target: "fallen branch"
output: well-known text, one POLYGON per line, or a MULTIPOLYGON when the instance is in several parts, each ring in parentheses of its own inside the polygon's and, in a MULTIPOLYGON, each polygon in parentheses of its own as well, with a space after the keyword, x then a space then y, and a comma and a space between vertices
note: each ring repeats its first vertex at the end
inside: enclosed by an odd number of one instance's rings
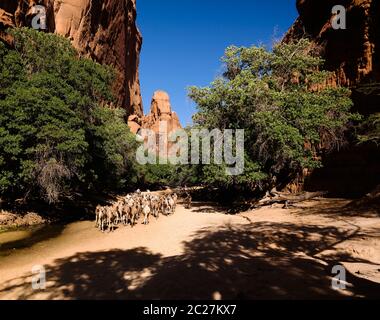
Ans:
POLYGON ((267 192, 266 196, 257 202, 254 207, 258 208, 259 207, 270 206, 274 204, 284 204, 284 209, 288 209, 289 206, 297 203, 302 202, 326 195, 328 193, 323 191, 319 192, 305 192, 301 194, 292 194, 279 192, 275 190, 270 191, 272 192, 267 192))

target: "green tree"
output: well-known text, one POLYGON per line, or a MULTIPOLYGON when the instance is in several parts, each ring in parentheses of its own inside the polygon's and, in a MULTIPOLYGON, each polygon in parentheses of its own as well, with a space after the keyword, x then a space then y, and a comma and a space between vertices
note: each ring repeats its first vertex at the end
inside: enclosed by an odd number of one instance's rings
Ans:
POLYGON ((331 74, 322 70, 323 61, 313 50, 309 40, 303 39, 297 42, 287 44, 279 43, 270 51, 263 47, 228 47, 223 58, 225 69, 223 76, 218 78, 207 88, 190 87, 189 97, 196 102, 198 111, 194 118, 196 125, 206 128, 233 129, 245 129, 246 172, 242 176, 232 177, 225 177, 222 170, 206 166, 203 171, 206 176, 206 181, 211 184, 228 182, 231 186, 245 184, 254 188, 264 185, 268 187, 295 176, 305 168, 315 168, 321 166, 320 156, 322 152, 335 147, 342 142, 345 131, 351 120, 356 120, 360 117, 349 112, 352 105, 349 90, 339 87, 334 88, 323 85, 331 74))
POLYGON ((360 130, 363 133, 359 135, 359 143, 369 143, 367 142, 375 143, 378 147, 380 144, 380 113, 376 113, 371 115, 365 121, 360 128, 360 130))
MULTIPOLYGON (((368 116, 363 122, 359 128, 359 144, 366 143, 374 143, 378 146, 380 143, 380 112, 376 112, 368 116)), ((359 86, 356 90, 363 95, 373 97, 371 98, 377 97, 378 100, 380 100, 380 83, 370 83, 364 84, 359 86)))
POLYGON ((133 168, 133 151, 136 146, 133 138, 124 120, 124 111, 105 107, 113 102, 111 87, 114 76, 112 69, 80 57, 67 39, 56 35, 39 32, 26 28, 11 30, 15 40, 15 49, 9 49, 0 42, 0 195, 4 197, 34 196, 41 197, 50 202, 56 202, 65 196, 71 196, 75 193, 93 189, 106 190, 121 187, 127 183, 133 168))

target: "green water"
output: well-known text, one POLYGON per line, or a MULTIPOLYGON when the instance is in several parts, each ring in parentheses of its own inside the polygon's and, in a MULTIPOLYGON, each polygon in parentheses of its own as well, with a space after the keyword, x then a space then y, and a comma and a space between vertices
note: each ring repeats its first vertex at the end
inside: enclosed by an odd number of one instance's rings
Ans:
POLYGON ((38 225, 40 226, 25 227, 4 231, 0 231, 0 257, 7 256, 18 250, 23 249, 29 248, 38 243, 55 237, 59 236, 65 227, 64 225, 38 225))

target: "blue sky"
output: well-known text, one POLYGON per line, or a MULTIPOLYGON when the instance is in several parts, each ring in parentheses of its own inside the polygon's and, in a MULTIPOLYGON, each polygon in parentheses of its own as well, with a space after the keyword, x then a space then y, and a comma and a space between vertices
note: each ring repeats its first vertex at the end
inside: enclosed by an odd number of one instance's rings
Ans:
POLYGON ((157 90, 165 90, 170 94, 172 107, 179 115, 182 125, 190 124, 192 115, 196 110, 194 103, 187 96, 187 87, 192 85, 206 86, 223 71, 220 59, 223 55, 224 49, 230 45, 247 46, 263 43, 269 46, 275 38, 279 39, 293 23, 297 16, 295 5, 295 0, 172 0, 137 0, 138 19, 137 23, 143 36, 143 45, 140 64, 140 78, 145 112, 149 112, 152 95, 157 90))

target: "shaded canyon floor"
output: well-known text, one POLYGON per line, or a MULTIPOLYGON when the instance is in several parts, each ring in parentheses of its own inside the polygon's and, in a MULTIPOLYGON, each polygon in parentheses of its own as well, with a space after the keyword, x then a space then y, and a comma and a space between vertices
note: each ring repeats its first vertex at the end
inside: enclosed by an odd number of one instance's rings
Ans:
POLYGON ((159 220, 151 219, 149 226, 121 227, 113 233, 103 234, 94 228, 94 222, 79 222, 56 228, 50 236, 38 239, 25 248, 8 250, 21 234, 10 236, 7 241, 2 234, 0 252, 0 299, 237 299, 317 299, 380 298, 380 216, 377 210, 353 210, 347 200, 331 199, 318 199, 300 204, 288 210, 275 207, 229 215, 221 208, 203 203, 195 204, 191 211, 179 206, 175 215, 168 217, 161 216, 159 220), (336 265, 343 265, 347 271, 347 289, 338 291, 332 289, 332 268, 336 265), (46 269, 47 286, 45 290, 32 290, 32 271, 33 265, 43 265, 46 269))

